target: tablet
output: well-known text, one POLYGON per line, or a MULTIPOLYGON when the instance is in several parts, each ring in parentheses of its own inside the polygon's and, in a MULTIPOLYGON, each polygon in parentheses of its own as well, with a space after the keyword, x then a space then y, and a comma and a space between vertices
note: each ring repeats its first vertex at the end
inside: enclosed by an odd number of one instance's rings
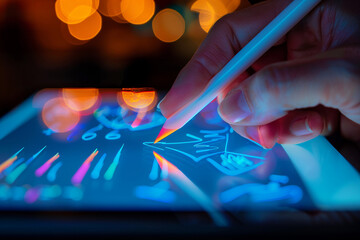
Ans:
POLYGON ((7 211, 49 211, 56 210, 76 211, 81 210, 98 212, 107 211, 202 211, 208 214, 216 225, 227 225, 228 221, 225 216, 225 212, 271 210, 281 211, 298 210, 360 210, 360 175, 323 136, 304 143, 295 145, 276 145, 271 149, 266 149, 240 136, 216 114, 217 104, 215 100, 182 128, 157 144, 153 143, 165 120, 156 106, 157 99, 155 91, 147 89, 45 89, 36 94, 0 120, 0 210, 7 211))

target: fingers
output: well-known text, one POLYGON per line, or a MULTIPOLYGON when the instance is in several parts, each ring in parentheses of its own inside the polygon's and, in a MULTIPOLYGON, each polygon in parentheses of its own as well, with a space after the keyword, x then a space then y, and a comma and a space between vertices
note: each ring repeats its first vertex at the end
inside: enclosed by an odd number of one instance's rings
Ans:
POLYGON ((235 89, 230 92, 221 103, 218 110, 223 119, 230 123, 235 131, 267 148, 271 148, 276 143, 299 143, 313 138, 321 134, 327 134, 332 132, 338 124, 339 118, 339 112, 343 114, 340 128, 345 136, 354 140, 358 139, 360 127, 353 127, 360 124, 360 72, 356 66, 359 61, 358 50, 343 49, 325 53, 313 58, 279 63, 266 67, 243 82, 235 89))
POLYGON ((356 123, 360 124, 360 73, 357 68, 358 58, 345 58, 341 55, 337 55, 336 52, 328 52, 327 55, 322 55, 315 58, 304 59, 273 64, 263 69, 240 84, 238 88, 231 91, 222 102, 219 107, 219 112, 225 121, 231 124, 253 126, 264 125, 274 121, 286 115, 288 111, 305 108, 314 107, 320 104, 332 108, 339 109, 341 113, 356 123))
POLYGON ((338 114, 333 114, 337 111, 331 111, 327 113, 322 113, 316 109, 309 110, 296 110, 277 120, 264 125, 250 126, 232 125, 232 128, 237 132, 244 137, 256 142, 265 148, 272 148, 277 143, 284 144, 282 143, 293 144, 300 143, 311 139, 326 132, 336 124, 338 119, 338 114))
POLYGON ((268 23, 284 8, 287 6, 290 1, 278 0, 271 0, 248 8, 244 11, 240 11, 229 15, 218 21, 212 29, 198 50, 190 61, 179 74, 174 84, 169 92, 160 104, 160 108, 164 116, 168 117, 178 110, 187 103, 199 95, 211 78, 245 45, 268 23))

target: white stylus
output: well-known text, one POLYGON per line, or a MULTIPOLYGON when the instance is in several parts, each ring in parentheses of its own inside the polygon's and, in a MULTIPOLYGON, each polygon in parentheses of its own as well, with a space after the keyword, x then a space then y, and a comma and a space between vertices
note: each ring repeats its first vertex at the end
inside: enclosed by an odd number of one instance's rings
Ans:
POLYGON ((322 0, 294 0, 260 32, 243 48, 213 77, 198 98, 190 102, 167 119, 162 128, 154 143, 158 142, 183 126, 205 107, 221 93, 233 80, 247 69, 268 50, 275 44, 306 15, 322 0))

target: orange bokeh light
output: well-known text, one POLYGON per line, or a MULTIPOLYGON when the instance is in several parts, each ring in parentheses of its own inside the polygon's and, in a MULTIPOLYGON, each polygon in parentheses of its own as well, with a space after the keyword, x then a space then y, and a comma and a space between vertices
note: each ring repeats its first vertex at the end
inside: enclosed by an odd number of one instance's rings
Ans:
POLYGON ((78 124, 80 120, 80 116, 78 112, 74 111, 66 106, 62 98, 55 98, 48 101, 44 106, 42 110, 42 119, 45 125, 50 129, 55 132, 63 133, 71 130, 78 124))
POLYGON ((185 30, 185 21, 183 17, 176 11, 172 9, 165 9, 156 14, 152 22, 152 26, 154 34, 158 39, 164 42, 173 42, 177 40, 184 34, 185 30))
POLYGON ((241 2, 241 0, 197 0, 192 4, 191 9, 193 11, 199 12, 199 22, 202 29, 206 32, 208 32, 213 25, 214 25, 216 21, 225 15, 234 11, 238 8, 241 2))
POLYGON ((83 21, 93 14, 97 9, 99 5, 99 0, 57 0, 55 4, 55 11, 58 18, 65 23, 70 24, 77 24, 83 21))
POLYGON ((99 9, 98 7, 99 12, 105 16, 112 17, 113 17, 117 16, 121 14, 121 0, 101 0, 100 2, 99 9))
POLYGON ((234 11, 240 6, 241 2, 241 0, 225 0, 227 1, 223 1, 223 3, 227 9, 229 13, 233 12, 234 11))
POLYGON ((69 24, 68 27, 70 34, 74 37, 80 40, 89 40, 95 37, 100 31, 102 27, 102 19, 100 14, 97 11, 89 17, 83 21, 77 24, 69 24))
POLYGON ((98 100, 99 94, 99 90, 94 88, 64 88, 62 92, 64 103, 70 108, 75 111, 84 111, 89 109, 95 105, 98 100))
POLYGON ((118 93, 118 100, 119 104, 125 103, 129 108, 133 110, 138 111, 144 110, 147 111, 154 107, 156 99, 156 92, 153 90, 146 90, 142 91, 141 89, 125 89, 118 93))
POLYGON ((64 40, 69 44, 76 46, 78 46, 86 44, 89 40, 80 40, 74 37, 70 34, 69 29, 67 24, 61 23, 60 30, 60 31, 62 35, 63 40, 64 40))
POLYGON ((127 23, 127 22, 122 15, 123 14, 119 14, 119 15, 112 17, 111 17, 115 22, 123 24, 121 23, 127 23))
POLYGON ((133 24, 139 25, 147 22, 151 19, 154 14, 155 10, 155 4, 154 0, 122 0, 121 3, 121 9, 122 15, 124 19, 133 24))

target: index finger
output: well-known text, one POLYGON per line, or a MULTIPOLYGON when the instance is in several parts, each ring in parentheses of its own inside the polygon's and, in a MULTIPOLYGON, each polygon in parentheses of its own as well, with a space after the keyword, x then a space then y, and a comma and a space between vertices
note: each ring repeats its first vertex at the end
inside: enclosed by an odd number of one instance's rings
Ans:
MULTIPOLYGON (((160 104, 160 108, 163 114, 167 118, 177 111, 200 94, 212 77, 223 68, 228 61, 245 45, 287 6, 290 1, 278 0, 271 0, 250 7, 246 9, 227 15, 218 21, 211 30, 208 35, 187 65, 181 70, 172 87, 168 93, 160 104)), ((247 75, 243 76, 239 79, 244 79, 247 75)))

